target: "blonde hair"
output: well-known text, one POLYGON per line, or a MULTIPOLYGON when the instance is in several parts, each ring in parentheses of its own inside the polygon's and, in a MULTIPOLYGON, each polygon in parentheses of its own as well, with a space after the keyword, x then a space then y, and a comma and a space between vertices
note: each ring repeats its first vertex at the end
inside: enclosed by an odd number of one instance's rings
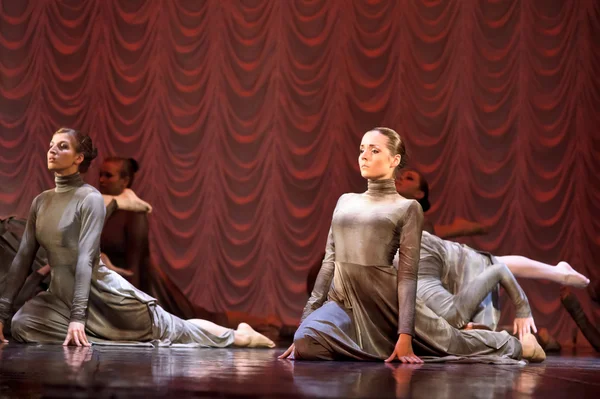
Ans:
POLYGON ((392 156, 399 155, 401 156, 401 160, 393 173, 396 173, 407 165, 407 152, 406 147, 404 142, 400 136, 395 130, 385 127, 377 127, 372 130, 380 133, 388 138, 388 142, 387 147, 390 152, 392 156))

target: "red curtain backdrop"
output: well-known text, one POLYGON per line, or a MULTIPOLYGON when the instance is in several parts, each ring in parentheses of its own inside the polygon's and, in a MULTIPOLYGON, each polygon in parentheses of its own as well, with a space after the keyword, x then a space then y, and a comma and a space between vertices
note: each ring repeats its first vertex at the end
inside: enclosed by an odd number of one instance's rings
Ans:
MULTIPOLYGON (((304 279, 323 251, 333 208, 341 193, 366 189, 356 166, 361 135, 371 127, 384 125, 397 129, 409 144, 412 166, 423 172, 430 182, 433 206, 429 217, 440 224, 461 217, 493 224, 489 234, 466 242, 497 254, 521 254, 551 263, 566 260, 593 279, 600 277, 600 46, 600 2, 593 0, 538 1, 432 0, 267 0, 263 1, 91 0, 87 1, 7 0, 0 2, 0 216, 25 215, 35 195, 54 184, 44 162, 51 133, 64 124, 91 133, 102 156, 119 155, 135 157, 142 167, 133 190, 155 207, 150 217, 152 256, 194 302, 212 310, 237 310, 259 315, 276 314, 286 323, 296 323, 306 299, 304 279)), ((576 329, 560 306, 557 284, 524 281, 538 327, 547 326, 564 341, 570 340, 576 329)), ((595 321, 599 314, 582 290, 577 292, 595 321)), ((97 163, 85 180, 97 184, 97 163)))

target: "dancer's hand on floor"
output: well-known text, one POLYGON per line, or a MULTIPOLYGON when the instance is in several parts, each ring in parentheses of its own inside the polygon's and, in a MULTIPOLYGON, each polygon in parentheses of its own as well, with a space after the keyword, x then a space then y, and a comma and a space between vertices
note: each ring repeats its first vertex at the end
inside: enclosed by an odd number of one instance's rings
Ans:
POLYGON ((3 328, 4 326, 2 322, 0 322, 0 344, 3 343, 8 343, 8 340, 6 340, 3 334, 3 328))
POLYGON ((423 363, 423 360, 416 356, 413 351, 412 346, 412 337, 407 334, 400 334, 399 338, 396 344, 394 351, 389 358, 384 361, 386 362, 390 362, 397 358, 397 359, 403 363, 410 363, 414 364, 423 363))
POLYGON ((513 325, 513 334, 517 334, 520 341, 523 337, 523 336, 529 333, 537 333, 537 329, 533 317, 526 318, 515 318, 513 325))
POLYGON ((70 322, 68 329, 67 337, 63 343, 63 346, 69 345, 71 342, 79 347, 84 346, 88 347, 91 346, 87 339, 85 332, 85 324, 78 322, 70 322))
POLYGON ((289 357, 293 355, 295 347, 293 343, 283 354, 278 357, 278 359, 288 359, 289 357))

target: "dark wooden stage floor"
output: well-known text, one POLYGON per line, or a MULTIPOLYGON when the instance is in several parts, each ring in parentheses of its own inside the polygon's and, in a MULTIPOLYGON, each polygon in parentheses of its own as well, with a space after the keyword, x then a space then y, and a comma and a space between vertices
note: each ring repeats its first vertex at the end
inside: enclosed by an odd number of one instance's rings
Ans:
POLYGON ((302 362, 280 361, 275 358, 282 350, 146 348, 96 346, 92 348, 79 348, 55 346, 22 345, 11 343, 0 347, 0 397, 144 397, 182 397, 187 396, 229 398, 288 398, 311 397, 344 398, 393 398, 398 397, 431 398, 480 398, 539 397, 598 398, 600 394, 600 356, 589 352, 577 355, 566 353, 549 357, 545 363, 520 367, 473 364, 430 364, 419 367, 358 362, 302 362))

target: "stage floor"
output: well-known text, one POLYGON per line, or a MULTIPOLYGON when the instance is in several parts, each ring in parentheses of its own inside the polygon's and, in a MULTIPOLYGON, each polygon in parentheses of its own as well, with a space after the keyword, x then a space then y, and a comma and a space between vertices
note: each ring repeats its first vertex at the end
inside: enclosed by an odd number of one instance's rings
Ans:
POLYGON ((297 362, 276 360, 283 348, 271 350, 117 347, 95 346, 91 348, 80 348, 45 345, 22 345, 11 343, 0 347, 0 397, 160 397, 279 398, 319 397, 330 398, 386 398, 407 397, 422 398, 480 398, 539 397, 598 398, 600 394, 600 355, 588 352, 575 355, 567 352, 551 356, 542 364, 523 366, 500 366, 477 364, 427 364, 419 367, 362 362, 297 362))

